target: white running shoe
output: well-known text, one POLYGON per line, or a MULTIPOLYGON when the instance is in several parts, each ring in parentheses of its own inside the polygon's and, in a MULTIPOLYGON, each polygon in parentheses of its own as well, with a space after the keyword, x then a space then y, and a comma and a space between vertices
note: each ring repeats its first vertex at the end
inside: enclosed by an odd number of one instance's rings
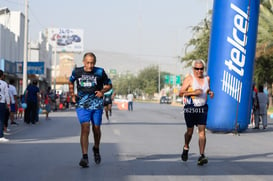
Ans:
POLYGON ((0 137, 0 142, 8 142, 10 140, 8 139, 7 139, 3 137, 1 139, 0 137))

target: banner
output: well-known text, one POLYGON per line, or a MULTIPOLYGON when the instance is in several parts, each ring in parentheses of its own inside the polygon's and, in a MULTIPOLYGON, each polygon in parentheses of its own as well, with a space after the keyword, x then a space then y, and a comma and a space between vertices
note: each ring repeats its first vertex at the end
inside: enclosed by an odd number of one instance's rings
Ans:
POLYGON ((254 62, 256 46, 257 31, 258 25, 259 8, 260 0, 214 0, 211 34, 208 61, 208 74, 211 79, 211 88, 214 92, 214 99, 208 99, 209 108, 207 122, 207 128, 214 131, 221 131, 225 132, 236 131, 243 131, 247 129, 250 119, 251 112, 252 82, 254 62))

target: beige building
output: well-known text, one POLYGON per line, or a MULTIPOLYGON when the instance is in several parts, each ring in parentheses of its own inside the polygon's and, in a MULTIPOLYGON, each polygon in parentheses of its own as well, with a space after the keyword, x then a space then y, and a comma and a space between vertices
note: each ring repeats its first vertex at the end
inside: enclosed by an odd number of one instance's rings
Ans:
POLYGON ((59 53, 59 64, 55 66, 57 67, 52 66, 52 78, 53 76, 52 83, 52 87, 54 87, 55 81, 54 77, 55 73, 54 71, 56 71, 56 90, 60 90, 62 92, 67 92, 68 90, 69 76, 70 78, 71 73, 75 66, 74 58, 74 54, 72 53, 59 53))

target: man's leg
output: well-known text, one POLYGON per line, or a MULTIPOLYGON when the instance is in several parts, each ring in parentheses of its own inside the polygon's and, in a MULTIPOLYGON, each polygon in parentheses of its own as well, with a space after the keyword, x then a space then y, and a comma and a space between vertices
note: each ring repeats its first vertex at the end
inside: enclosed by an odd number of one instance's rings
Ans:
POLYGON ((254 113, 255 126, 254 129, 259 129, 259 114, 258 113, 254 113))
POLYGON ((4 127, 4 121, 5 117, 6 105, 4 103, 0 103, 0 138, 4 137, 4 131, 3 133, 4 127))
POLYGON ((81 135, 80 140, 82 151, 83 156, 84 154, 88 154, 89 138, 90 128, 90 124, 89 122, 85 122, 81 124, 81 135))
POLYGON ((107 120, 109 120, 108 107, 108 105, 105 105, 104 108, 105 113, 107 120))
POLYGON ((11 105, 10 109, 11 108, 10 112, 10 116, 9 116, 11 123, 9 124, 13 125, 17 125, 18 124, 14 121, 15 117, 14 115, 16 111, 16 107, 15 104, 11 104, 11 105))
POLYGON ((206 143, 206 137, 205 133, 206 135, 205 130, 206 126, 204 125, 198 125, 199 141, 199 145, 200 155, 204 154, 206 143))
POLYGON ((266 129, 267 127, 267 114, 262 114, 262 119, 263 129, 266 129))
POLYGON ((204 164, 208 163, 208 159, 205 156, 204 151, 205 153, 206 139, 206 133, 205 131, 206 125, 198 125, 199 141, 199 146, 200 156, 198 160, 198 165, 202 166, 204 164))
POLYGON ((83 154, 81 161, 80 159, 79 165, 83 167, 84 168, 85 168, 89 166, 88 155, 89 138, 90 128, 90 123, 88 122, 83 122, 85 123, 81 123, 81 135, 80 140, 82 151, 82 156, 83 154))
POLYGON ((95 148, 99 148, 101 136, 101 133, 100 126, 93 125, 92 127, 94 140, 94 146, 95 148))
POLYGON ((77 116, 81 125, 81 130, 80 141, 82 152, 82 157, 79 163, 79 165, 85 168, 89 166, 88 153, 89 140, 90 126, 90 111, 86 110, 82 108, 76 108, 77 116))
POLYGON ((111 117, 112 115, 112 104, 109 104, 108 107, 109 113, 111 117))
POLYGON ((194 127, 190 128, 187 128, 187 130, 184 135, 185 142, 184 147, 185 148, 187 148, 188 150, 189 146, 192 136, 194 128, 194 127))
POLYGON ((101 127, 102 118, 102 114, 103 110, 94 110, 92 118, 92 128, 94 140, 93 152, 94 156, 95 163, 98 164, 101 162, 101 158, 99 148, 100 148, 101 132, 100 125, 101 127))
POLYGON ((189 146, 192 136, 194 128, 194 127, 189 128, 188 126, 187 129, 187 130, 184 135, 185 142, 183 147, 183 151, 181 157, 181 158, 183 161, 187 161, 188 160, 188 156, 189 146))

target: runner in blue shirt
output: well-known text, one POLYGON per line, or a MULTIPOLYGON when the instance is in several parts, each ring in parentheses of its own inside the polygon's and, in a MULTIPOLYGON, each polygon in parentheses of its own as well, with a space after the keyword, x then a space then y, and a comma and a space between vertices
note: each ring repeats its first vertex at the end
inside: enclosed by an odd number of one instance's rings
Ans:
POLYGON ((84 54, 83 59, 83 67, 76 68, 72 71, 72 75, 70 76, 69 91, 72 98, 72 102, 76 103, 76 110, 78 119, 81 125, 81 133, 80 140, 83 157, 80 161, 79 165, 83 167, 89 167, 88 152, 90 125, 90 121, 92 124, 92 129, 94 137, 94 142, 93 151, 95 163, 98 164, 101 162, 101 158, 100 154, 99 149, 101 134, 101 130, 100 128, 102 120, 103 108, 103 97, 105 92, 109 91, 112 87, 111 81, 108 77, 103 68, 95 67, 96 61, 96 57, 94 53, 89 52, 84 54), (77 87, 77 95, 74 94, 74 84, 75 80, 77 87))

